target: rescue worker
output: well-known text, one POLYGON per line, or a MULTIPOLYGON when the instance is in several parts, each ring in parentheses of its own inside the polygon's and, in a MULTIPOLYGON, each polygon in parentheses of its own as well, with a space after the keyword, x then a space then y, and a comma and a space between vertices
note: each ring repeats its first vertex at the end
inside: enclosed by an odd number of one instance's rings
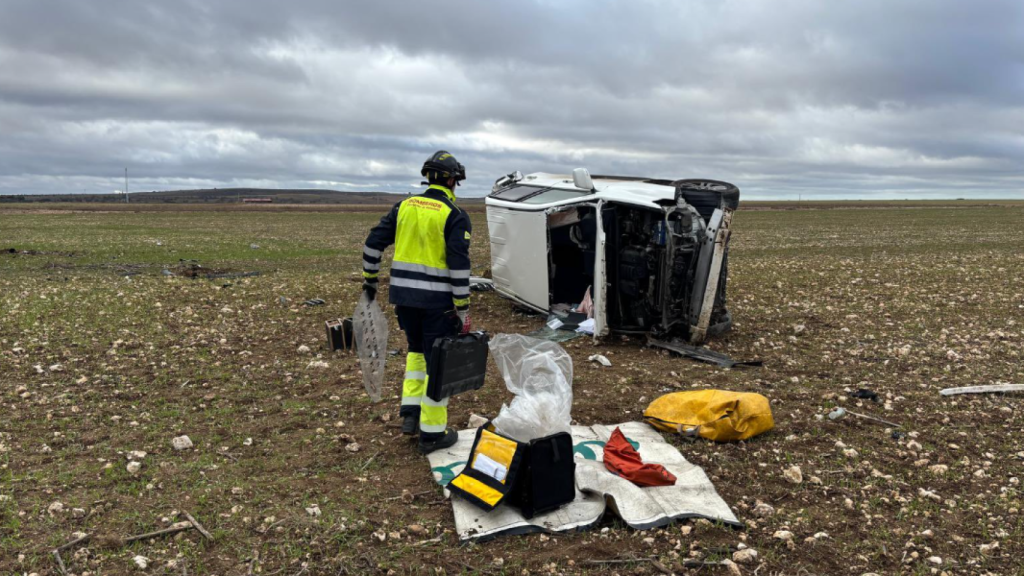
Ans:
POLYGON ((469 331, 470 277, 469 247, 471 236, 471 224, 468 215, 457 206, 454 190, 465 177, 465 168, 447 151, 437 151, 424 163, 421 172, 429 186, 423 193, 400 202, 370 231, 364 247, 363 263, 364 291, 371 301, 375 298, 378 287, 378 275, 383 251, 393 243, 395 248, 390 280, 389 301, 395 305, 398 321, 407 338, 408 350, 400 413, 403 419, 402 434, 413 435, 419 430, 419 451, 424 454, 452 446, 457 440, 457 432, 447 428, 447 398, 437 403, 426 396, 428 364, 434 341, 438 338, 469 331))

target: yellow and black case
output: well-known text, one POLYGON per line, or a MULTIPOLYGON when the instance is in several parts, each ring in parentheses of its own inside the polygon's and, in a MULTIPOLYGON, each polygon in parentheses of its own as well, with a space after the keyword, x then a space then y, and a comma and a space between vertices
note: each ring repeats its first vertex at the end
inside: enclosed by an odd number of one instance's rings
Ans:
POLYGON ((524 444, 496 433, 493 425, 489 422, 478 429, 468 462, 460 474, 453 479, 447 486, 449 490, 486 511, 491 511, 501 503, 515 489, 515 484, 526 448, 524 444))
POLYGON ((467 464, 461 473, 448 484, 448 489, 486 511, 491 511, 503 502, 518 507, 525 518, 556 509, 575 498, 575 464, 571 434, 563 432, 523 443, 496 433, 493 425, 489 422, 478 430, 467 464))

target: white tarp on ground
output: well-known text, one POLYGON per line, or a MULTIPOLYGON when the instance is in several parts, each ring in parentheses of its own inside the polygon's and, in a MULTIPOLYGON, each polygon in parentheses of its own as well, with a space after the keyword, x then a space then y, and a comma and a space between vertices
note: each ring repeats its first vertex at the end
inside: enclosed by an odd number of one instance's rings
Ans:
MULTIPOLYGON (((602 460, 605 443, 617 425, 573 426, 572 432, 576 462, 576 500, 558 510, 526 520, 515 508, 503 505, 488 514, 457 496, 452 500, 457 532, 461 539, 487 538, 501 535, 543 531, 557 532, 586 529, 598 523, 608 506, 633 528, 646 529, 667 524, 674 520, 696 517, 738 526, 742 526, 701 468, 688 462, 677 449, 666 442, 660 433, 645 423, 629 422, 618 425, 627 438, 639 452, 644 462, 661 464, 678 478, 674 486, 641 488, 607 471, 602 460)), ((476 429, 459 431, 459 440, 452 448, 431 453, 428 457, 435 479, 444 486, 460 472, 466 463, 475 437, 476 429)))

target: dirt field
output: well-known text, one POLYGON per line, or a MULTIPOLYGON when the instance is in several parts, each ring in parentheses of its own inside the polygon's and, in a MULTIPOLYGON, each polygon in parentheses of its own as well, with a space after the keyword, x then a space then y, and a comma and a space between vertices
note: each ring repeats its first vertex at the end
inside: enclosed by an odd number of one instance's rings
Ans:
MULTIPOLYGON (((374 406, 363 393, 354 357, 323 352, 324 320, 349 314, 359 293, 361 243, 378 212, 182 211, 167 207, 151 212, 0 209, 0 573, 58 574, 51 550, 84 532, 97 535, 85 545, 61 553, 70 574, 144 573, 132 561, 138 554, 150 560, 145 574, 277 575, 324 574, 730 574, 728 567, 684 568, 685 561, 729 559, 740 544, 759 552, 742 574, 1024 574, 1024 519, 1020 477, 1024 475, 1022 396, 938 396, 941 388, 1024 380, 1024 204, 998 206, 922 205, 824 210, 740 211, 734 221, 729 294, 736 329, 709 345, 738 359, 765 361, 761 369, 725 370, 645 349, 636 339, 576 340, 566 345, 576 364, 574 419, 583 425, 637 419, 651 399, 677 389, 718 387, 762 393, 771 399, 777 428, 744 444, 715 444, 671 439, 689 460, 702 466, 748 528, 742 531, 700 522, 636 533, 611 518, 589 533, 512 537, 462 546, 455 539, 452 514, 425 461, 395 426, 402 356, 389 360, 390 398, 374 406), (210 543, 195 531, 126 545, 117 538, 167 528, 178 511, 190 511, 213 535, 210 543), (902 433, 858 418, 823 419, 836 405, 903 424, 902 433), (859 387, 879 393, 879 403, 847 397, 859 387), (175 452, 170 440, 186 433, 195 448, 175 452), (197 264, 221 277, 184 277, 197 264), (596 351, 608 355, 610 369, 586 361, 596 351), (782 473, 798 465, 803 481, 792 484, 782 473), (323 298, 327 306, 304 307, 308 298, 323 298)), ((515 314, 504 299, 474 295, 473 324, 494 333, 533 331, 543 320, 515 314)), ((463 427, 471 413, 494 415, 509 397, 492 365, 485 389, 452 400, 449 420, 463 427)), ((475 212, 474 264, 488 263, 484 214, 475 212)), ((405 351, 394 322, 392 347, 405 351)))

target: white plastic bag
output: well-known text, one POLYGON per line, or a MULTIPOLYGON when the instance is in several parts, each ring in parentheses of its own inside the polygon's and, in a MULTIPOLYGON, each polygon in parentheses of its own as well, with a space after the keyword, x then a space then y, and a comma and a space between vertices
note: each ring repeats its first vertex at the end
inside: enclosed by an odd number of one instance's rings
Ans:
POLYGON ((353 329, 354 341, 362 370, 364 387, 372 402, 377 402, 381 400, 383 383, 385 375, 385 364, 387 356, 388 323, 384 314, 376 300, 370 301, 364 292, 357 305, 353 315, 353 329))
POLYGON ((525 442, 557 433, 570 431, 572 400, 572 384, 573 371, 571 357, 556 343, 517 334, 498 334, 489 343, 491 354, 503 376, 507 389, 516 395, 509 405, 503 405, 499 414, 493 421, 497 432, 521 442, 525 442))

